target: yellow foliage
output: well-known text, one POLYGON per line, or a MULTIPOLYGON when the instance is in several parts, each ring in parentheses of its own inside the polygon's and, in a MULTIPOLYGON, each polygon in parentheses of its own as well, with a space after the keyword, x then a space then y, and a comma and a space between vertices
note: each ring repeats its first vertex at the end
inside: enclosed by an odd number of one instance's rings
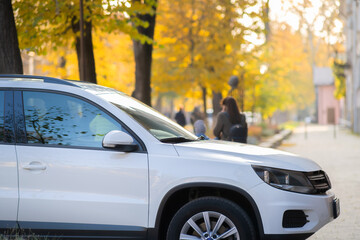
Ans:
POLYGON ((231 45, 227 44, 225 48, 225 52, 227 55, 231 53, 233 50, 231 45))
POLYGON ((280 110, 302 109, 312 104, 315 98, 308 52, 304 50, 304 46, 302 40, 302 36, 298 33, 292 32, 289 27, 275 27, 272 29, 272 33, 270 41, 262 47, 261 54, 258 58, 254 57, 247 61, 243 69, 238 70, 244 72, 245 102, 245 110, 250 111, 256 109, 260 111, 264 118, 270 117, 275 111, 280 110), (266 71, 261 74, 260 70, 265 65, 266 71))
POLYGON ((155 30, 155 39, 159 45, 154 47, 153 57, 152 80, 152 84, 155 95, 169 92, 173 92, 182 96, 201 99, 202 95, 202 88, 207 88, 209 93, 213 91, 220 92, 228 92, 228 86, 227 82, 236 67, 240 51, 239 46, 245 42, 243 35, 234 35, 235 29, 239 32, 245 31, 245 27, 240 24, 238 20, 241 16, 239 9, 245 8, 249 5, 248 1, 196 0, 164 0, 159 2, 157 20, 157 27, 155 30))
POLYGON ((170 57, 169 56, 168 61, 173 62, 174 62, 178 59, 175 57, 170 57))
POLYGON ((199 36, 206 37, 207 37, 211 34, 210 33, 209 31, 206 31, 202 29, 199 31, 199 36))
POLYGON ((101 35, 96 34, 94 38, 99 40, 94 41, 95 49, 95 59, 97 71, 97 75, 98 83, 102 85, 108 86, 119 90, 128 94, 131 94, 134 89, 135 70, 135 66, 132 48, 132 42, 129 36, 122 34, 106 34, 105 37, 101 37, 101 35))
MULTIPOLYGON (((98 84, 114 88, 126 93, 131 94, 134 89, 134 78, 135 66, 132 48, 132 42, 129 36, 122 34, 108 34, 100 32, 95 32, 93 35, 93 41, 97 78, 98 84)), ((57 77, 65 79, 79 79, 77 56, 75 50, 68 46, 49 51, 45 58, 47 63, 38 67, 48 76, 57 77), (62 57, 65 61, 65 68, 60 67, 59 62, 62 57)))

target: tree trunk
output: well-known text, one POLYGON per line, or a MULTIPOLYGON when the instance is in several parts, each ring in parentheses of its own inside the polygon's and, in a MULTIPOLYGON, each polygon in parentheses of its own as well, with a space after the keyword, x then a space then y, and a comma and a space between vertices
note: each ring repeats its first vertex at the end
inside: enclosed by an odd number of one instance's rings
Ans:
POLYGON ((157 111, 162 112, 162 102, 163 96, 160 94, 159 94, 156 101, 155 108, 157 111))
MULTIPOLYGON (((143 43, 137 40, 133 40, 133 46, 135 61, 135 89, 132 95, 144 103, 151 106, 151 74, 152 56, 153 44, 143 43)), ((139 26, 137 28, 138 32, 143 35, 153 39, 154 37, 155 24, 156 14, 138 14, 137 16, 140 20, 148 22, 149 26, 146 28, 139 26)), ((156 6, 152 6, 152 7, 156 13, 156 6)), ((133 2, 138 2, 138 0, 133 0, 133 2)))
POLYGON ((84 72, 84 76, 81 76, 81 70, 80 66, 81 62, 80 39, 80 35, 79 37, 78 34, 80 31, 79 21, 78 20, 74 18, 72 22, 72 29, 75 34, 77 34, 75 41, 77 57, 78 61, 78 66, 80 79, 86 81, 86 82, 97 83, 96 74, 94 55, 93 49, 92 36, 92 24, 91 20, 89 21, 84 21, 84 72))
POLYGON ((202 87, 202 95, 203 101, 204 115, 206 121, 207 118, 207 100, 206 102, 207 96, 207 91, 206 87, 202 87))
POLYGON ((244 74, 245 74, 243 70, 240 77, 239 91, 240 101, 240 108, 241 112, 244 112, 244 108, 246 107, 244 107, 245 91, 245 83, 244 74))
POLYGON ((134 52, 136 68, 135 69, 135 91, 133 92, 133 96, 151 107, 151 74, 152 52, 152 45, 147 44, 143 44, 138 41, 133 40, 133 44, 134 52))
POLYGON ((62 79, 66 79, 67 78, 66 71, 66 60, 65 56, 60 56, 58 60, 58 68, 62 69, 61 74, 61 76, 60 76, 62 79))
POLYGON ((265 36, 266 42, 270 42, 269 41, 271 37, 271 33, 270 22, 269 14, 270 10, 269 3, 270 0, 266 0, 266 2, 264 4, 263 9, 265 29, 265 36))
POLYGON ((213 109, 213 116, 216 117, 218 113, 222 110, 221 105, 220 103, 222 99, 222 95, 221 92, 217 92, 213 91, 212 95, 213 95, 212 101, 213 109))
POLYGON ((20 52, 18 41, 17 33, 11 1, 12 0, 1 0, 0 3, 0 73, 7 74, 23 74, 23 67, 20 52))

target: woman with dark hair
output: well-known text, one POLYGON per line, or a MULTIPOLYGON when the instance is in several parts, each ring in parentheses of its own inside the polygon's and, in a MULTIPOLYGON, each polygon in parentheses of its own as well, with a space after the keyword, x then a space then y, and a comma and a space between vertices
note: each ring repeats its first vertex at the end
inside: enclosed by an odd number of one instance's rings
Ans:
POLYGON ((217 115, 217 119, 216 124, 214 130, 214 134, 217 139, 246 143, 247 135, 247 126, 246 119, 245 115, 240 113, 238 109, 237 103, 233 97, 226 97, 222 102, 223 110, 217 115))

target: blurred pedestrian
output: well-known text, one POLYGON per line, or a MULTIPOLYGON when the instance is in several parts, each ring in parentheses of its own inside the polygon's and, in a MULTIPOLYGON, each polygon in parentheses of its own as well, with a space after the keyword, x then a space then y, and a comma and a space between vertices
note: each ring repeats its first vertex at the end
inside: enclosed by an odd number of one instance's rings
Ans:
POLYGON ((184 127, 186 124, 186 120, 184 112, 182 107, 180 107, 178 112, 176 113, 175 118, 176 122, 181 126, 184 127))
POLYGON ((194 123, 198 120, 204 120, 203 114, 201 112, 199 107, 195 107, 192 113, 191 114, 190 120, 192 125, 194 126, 194 123))
POLYGON ((202 138, 204 140, 209 140, 209 139, 206 135, 206 128, 205 124, 203 120, 197 120, 196 122, 195 120, 194 127, 194 131, 196 136, 202 138))
POLYGON ((218 113, 215 127, 213 131, 216 138, 218 139, 246 143, 247 141, 247 126, 246 119, 245 115, 240 113, 236 102, 233 97, 227 97, 222 100, 222 112, 218 113))

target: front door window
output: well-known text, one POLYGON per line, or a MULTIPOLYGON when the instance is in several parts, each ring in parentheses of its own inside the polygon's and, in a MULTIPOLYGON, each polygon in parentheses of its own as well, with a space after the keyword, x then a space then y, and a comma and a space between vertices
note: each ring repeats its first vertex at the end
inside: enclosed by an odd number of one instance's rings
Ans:
POLYGON ((116 130, 125 131, 121 125, 106 113, 90 103, 74 97, 55 93, 35 92, 23 92, 25 121, 27 134, 27 140, 29 144, 41 144, 71 146, 102 148, 102 140, 105 135, 112 130, 116 130))

